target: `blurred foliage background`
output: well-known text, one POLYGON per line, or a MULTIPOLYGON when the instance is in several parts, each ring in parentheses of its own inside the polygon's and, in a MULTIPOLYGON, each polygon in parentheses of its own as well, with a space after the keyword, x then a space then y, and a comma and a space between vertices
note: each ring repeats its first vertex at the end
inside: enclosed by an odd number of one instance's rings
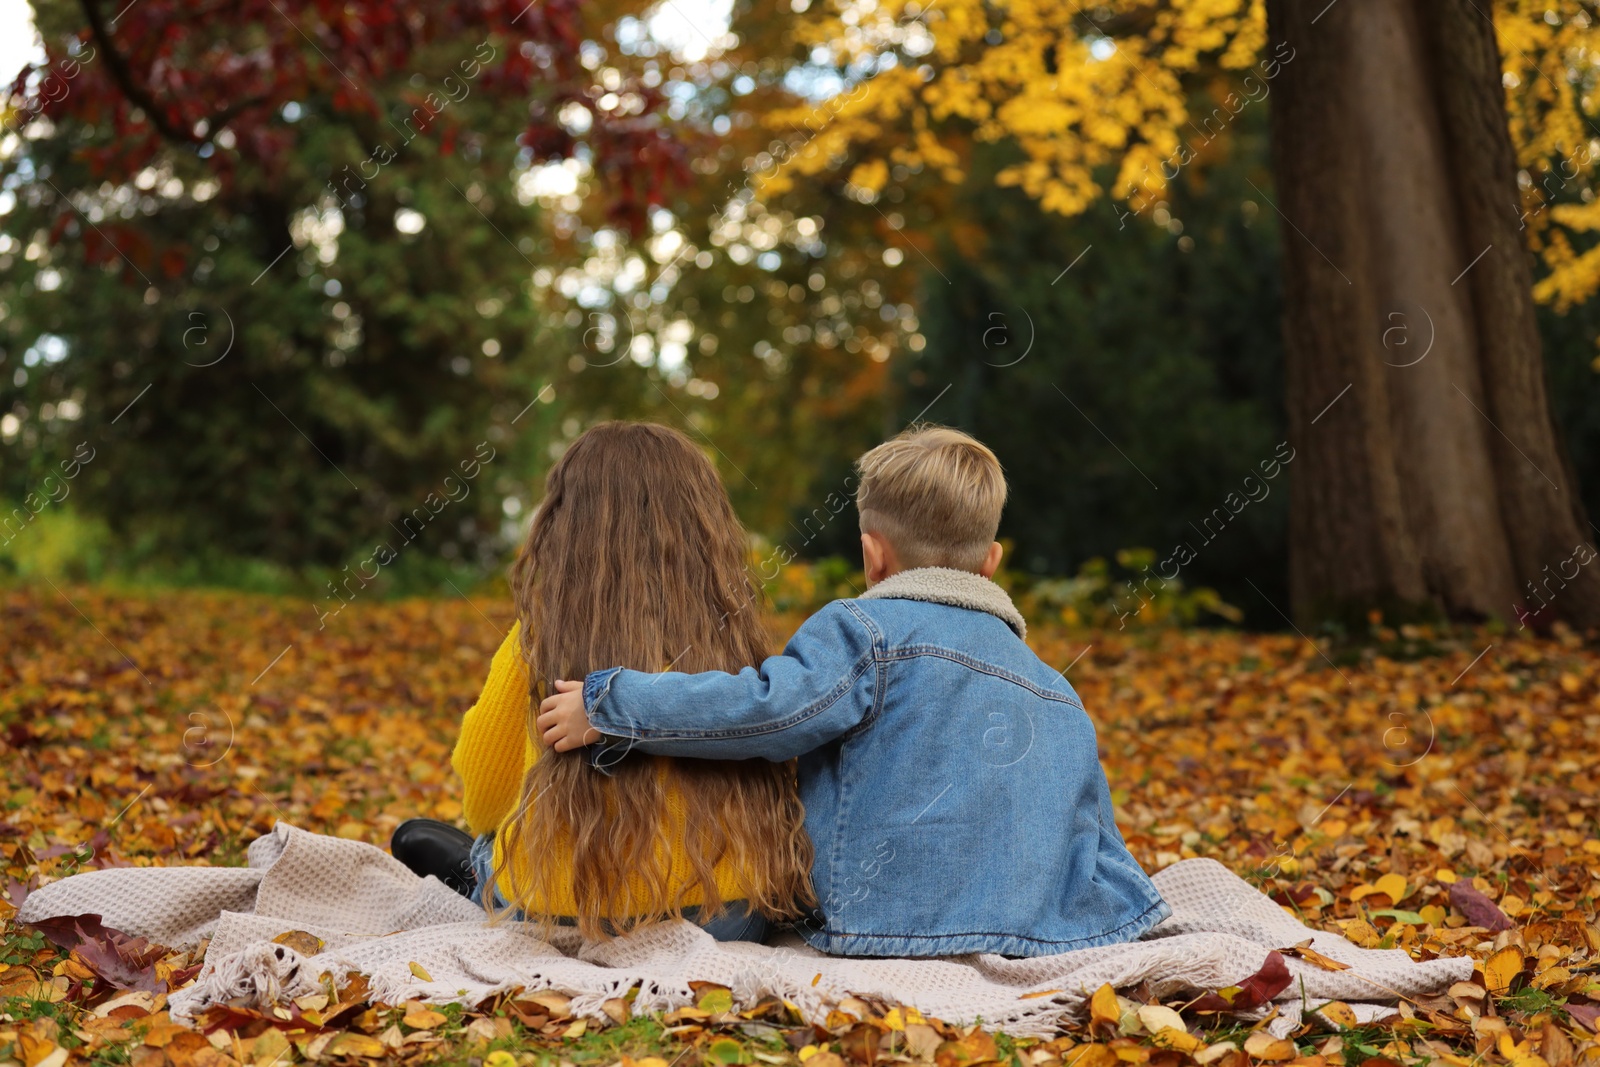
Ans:
MULTIPOLYGON (((1024 155, 1006 138, 945 143, 962 164, 960 181, 895 163, 874 193, 845 165, 774 186, 790 145, 816 138, 782 117, 873 76, 797 33, 806 0, 740 0, 731 6, 543 5, 539 30, 506 11, 483 19, 452 3, 423 6, 387 45, 338 33, 312 4, 289 4, 302 42, 266 8, 223 25, 186 24, 180 45, 155 43, 180 9, 148 0, 113 29, 136 72, 164 62, 214 75, 270 37, 304 66, 182 82, 172 92, 242 109, 161 137, 126 95, 80 4, 44 0, 32 6, 48 59, 18 77, 0 144, 0 501, 0 576, 234 587, 318 595, 387 544, 396 556, 373 580, 376 593, 459 592, 499 581, 553 459, 586 426, 602 418, 657 418, 702 440, 754 536, 751 560, 785 610, 850 592, 856 547, 850 460, 917 418, 964 426, 995 447, 1011 479, 1006 580, 1069 621, 1115 623, 1130 616, 1279 625, 1263 598, 1283 603, 1290 462, 1159 598, 1126 583, 1198 528, 1284 441, 1279 244, 1263 107, 1249 108, 1143 211, 1106 196, 1069 219, 995 179, 1024 155), (497 58, 473 79, 461 70, 484 43, 497 58), (378 143, 399 143, 392 160, 373 164, 378 143), (438 114, 409 123, 432 92, 438 114)), ((1595 357, 1600 308, 1571 301, 1542 313, 1548 375, 1588 509, 1600 512, 1600 412, 1595 357)), ((1229 91, 1226 71, 1192 87, 1205 100, 1229 91)), ((1593 200, 1581 181, 1552 195, 1561 203, 1593 200)))

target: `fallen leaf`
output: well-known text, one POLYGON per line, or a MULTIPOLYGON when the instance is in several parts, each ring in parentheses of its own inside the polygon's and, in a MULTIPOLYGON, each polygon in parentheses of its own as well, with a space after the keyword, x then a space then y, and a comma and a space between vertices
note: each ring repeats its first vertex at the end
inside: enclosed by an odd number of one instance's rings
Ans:
POLYGON ((323 1049, 323 1054, 330 1057, 344 1055, 368 1058, 383 1057, 389 1049, 382 1042, 370 1036, 346 1031, 339 1034, 323 1049))
POLYGON ((153 964, 171 951, 165 947, 103 925, 97 913, 47 918, 31 925, 57 945, 72 952, 101 978, 114 988, 143 990, 153 993, 166 991, 167 986, 155 973, 153 964))
POLYGON ((413 1030, 431 1030, 445 1024, 449 1019, 445 1015, 419 1004, 408 1009, 402 1020, 403 1024, 413 1030))
POLYGON ((1592 1033, 1600 1032, 1600 1005, 1590 1004, 1579 1004, 1570 1002, 1564 1006, 1568 1014, 1592 1033))
POLYGON ((731 990, 724 986, 708 986, 699 996, 696 1006, 702 1011, 712 1014, 726 1013, 733 1011, 733 999, 731 990))
POLYGON ((1186 1031, 1186 1025, 1178 1012, 1169 1007, 1157 1004, 1141 1006, 1136 1013, 1140 1022, 1149 1033, 1155 1034, 1165 1028, 1172 1028, 1182 1031, 1186 1031))
POLYGON ((741 1063, 744 1058, 744 1049, 739 1042, 730 1038, 719 1038, 712 1041, 706 1049, 705 1058, 707 1062, 725 1065, 732 1065, 741 1063))
POLYGON ((1263 1030, 1250 1033, 1244 1044, 1244 1051, 1254 1059, 1276 1062, 1294 1059, 1298 1053, 1293 1043, 1282 1038, 1278 1038, 1263 1030))
POLYGON ((1450 903, 1465 916, 1469 924, 1495 932, 1512 929, 1514 925, 1510 918, 1487 896, 1464 879, 1452 883, 1449 890, 1450 903))
POLYGON ((1105 1024, 1116 1028, 1120 1023, 1122 1012, 1120 1003, 1113 988, 1108 984, 1104 984, 1091 996, 1090 1007, 1091 1024, 1105 1024))
POLYGON ((1349 965, 1330 958, 1311 948, 1313 939, 1308 938, 1292 947, 1278 950, 1286 956, 1302 959, 1316 966, 1329 971, 1340 971, 1349 969, 1349 965))
POLYGON ((939 1034, 934 1028, 924 1023, 908 1023, 905 1028, 905 1048, 909 1055, 918 1060, 926 1061, 931 1060, 941 1041, 939 1034))
POLYGON ((431 974, 417 962, 410 962, 408 966, 411 973, 416 977, 426 982, 432 982, 431 974))
POLYGON ((306 956, 313 956, 319 954, 325 946, 325 942, 314 935, 302 930, 290 930, 276 936, 271 940, 275 943, 287 946, 306 956))
POLYGON ((1484 985, 1488 992, 1496 996, 1503 996, 1510 992, 1512 982, 1522 971, 1524 962, 1523 951, 1519 946, 1509 945, 1492 954, 1483 962, 1484 985))
POLYGON ((1358 1021, 1353 1011, 1347 1003, 1340 1001, 1335 1001, 1322 1005, 1316 1012, 1340 1029, 1355 1029, 1358 1025, 1358 1021))
POLYGON ((1407 896, 1410 891, 1404 877, 1395 873, 1388 873, 1379 878, 1375 884, 1376 889, 1388 897, 1393 904, 1398 904, 1407 896))
POLYGON ((1271 951, 1267 956, 1260 970, 1236 987, 1214 993, 1208 993, 1196 999, 1191 1006, 1197 1012, 1253 1011, 1265 1005, 1290 985, 1291 978, 1283 956, 1278 951, 1271 951))

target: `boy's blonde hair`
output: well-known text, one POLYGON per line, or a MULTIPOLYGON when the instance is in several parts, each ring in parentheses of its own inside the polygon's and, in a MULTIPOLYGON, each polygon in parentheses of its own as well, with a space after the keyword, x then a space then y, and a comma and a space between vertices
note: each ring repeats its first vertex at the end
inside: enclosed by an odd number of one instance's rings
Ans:
POLYGON ((894 547, 902 569, 936 566, 976 572, 981 568, 996 534, 1008 489, 1001 467, 991 450, 968 434, 941 425, 911 428, 864 454, 857 463, 860 479, 856 497, 862 531, 882 535, 894 547))

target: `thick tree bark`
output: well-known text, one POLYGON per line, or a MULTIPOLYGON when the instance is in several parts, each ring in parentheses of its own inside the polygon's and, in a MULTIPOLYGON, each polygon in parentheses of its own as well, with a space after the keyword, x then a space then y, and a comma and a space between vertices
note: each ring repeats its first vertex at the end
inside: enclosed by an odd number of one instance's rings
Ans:
POLYGON ((1359 618, 1375 608, 1393 617, 1438 612, 1461 618, 1499 617, 1513 623, 1545 604, 1539 623, 1562 617, 1583 625, 1600 623, 1600 568, 1582 565, 1594 552, 1549 410, 1526 251, 1518 231, 1514 158, 1506 122, 1493 28, 1467 0, 1268 0, 1272 53, 1285 59, 1272 87, 1273 151, 1284 237, 1290 441, 1296 449, 1290 519, 1290 585, 1294 614, 1303 621, 1359 618))

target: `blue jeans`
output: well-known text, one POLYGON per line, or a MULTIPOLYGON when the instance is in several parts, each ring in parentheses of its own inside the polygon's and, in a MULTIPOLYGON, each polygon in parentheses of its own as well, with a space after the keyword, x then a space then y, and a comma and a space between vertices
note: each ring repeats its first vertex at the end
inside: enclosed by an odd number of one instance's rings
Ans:
MULTIPOLYGON (((770 930, 770 923, 764 916, 750 910, 744 901, 729 901, 722 913, 713 919, 698 924, 717 941, 726 942, 743 941, 760 943, 765 940, 770 930)), ((494 833, 492 831, 478 836, 471 849, 469 863, 477 884, 470 898, 472 902, 481 905, 484 887, 493 884, 494 833)), ((496 908, 506 908, 508 903, 495 884, 493 891, 496 908)), ((697 907, 684 908, 684 918, 694 923, 699 911, 697 907)), ((562 918, 557 921, 562 925, 572 925, 572 919, 562 918)), ((523 915, 519 910, 515 917, 522 920, 523 915)))

